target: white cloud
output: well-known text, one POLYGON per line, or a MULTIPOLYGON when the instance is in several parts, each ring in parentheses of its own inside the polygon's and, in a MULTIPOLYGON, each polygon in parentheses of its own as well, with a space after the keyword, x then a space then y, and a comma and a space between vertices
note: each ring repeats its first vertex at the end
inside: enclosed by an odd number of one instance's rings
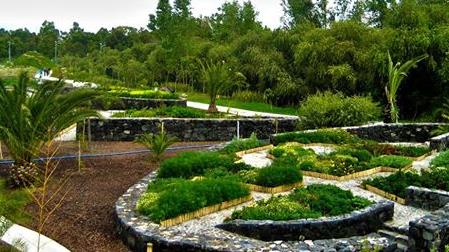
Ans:
MULTIPOLYGON (((137 28, 146 26, 148 21, 148 15, 155 12, 158 0, 53 0, 4 0, 0 9, 0 28, 12 29, 23 28, 25 27, 33 31, 38 31, 44 20, 54 21, 58 29, 68 31, 76 20, 85 30, 94 32, 103 27, 109 28, 121 25, 136 27, 137 28)), ((280 0, 251 0, 259 14, 259 19, 265 25, 272 28, 280 27, 280 19, 282 15, 282 9, 280 5, 280 0)), ((192 11, 195 16, 208 16, 215 12, 226 0, 192 0, 192 11)))

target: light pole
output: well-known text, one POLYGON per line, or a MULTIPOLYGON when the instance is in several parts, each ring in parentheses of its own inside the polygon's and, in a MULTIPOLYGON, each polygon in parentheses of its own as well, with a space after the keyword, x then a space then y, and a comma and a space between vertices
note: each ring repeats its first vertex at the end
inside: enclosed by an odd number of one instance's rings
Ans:
POLYGON ((56 39, 55 44, 54 55, 54 59, 55 65, 57 63, 57 59, 58 47, 57 48, 58 44, 58 42, 56 39))
POLYGON ((8 41, 8 58, 10 63, 12 59, 11 46, 12 45, 11 41, 8 41))

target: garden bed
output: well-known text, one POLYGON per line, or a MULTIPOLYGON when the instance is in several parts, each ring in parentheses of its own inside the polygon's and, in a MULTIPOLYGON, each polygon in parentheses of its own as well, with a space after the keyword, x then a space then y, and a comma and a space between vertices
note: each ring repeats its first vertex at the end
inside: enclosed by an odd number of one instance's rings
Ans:
POLYGON ((378 192, 382 196, 394 198, 395 197, 400 198, 399 203, 405 204, 405 199, 407 195, 407 188, 411 186, 422 187, 432 189, 436 189, 445 191, 449 191, 449 151, 441 153, 430 162, 430 169, 422 170, 420 174, 416 172, 399 172, 386 177, 380 177, 364 181, 362 186, 373 188, 375 193, 378 192))
POLYGON ((114 118, 235 118, 236 116, 224 113, 209 113, 206 111, 188 107, 172 106, 170 107, 161 107, 149 109, 133 110, 127 110, 123 112, 114 113, 112 116, 114 118))
POLYGON ((233 213, 232 220, 217 226, 223 229, 250 237, 267 241, 278 240, 297 240, 300 233, 306 240, 337 238, 366 234, 378 230, 384 221, 392 218, 393 212, 393 204, 385 201, 373 204, 367 200, 354 196, 349 192, 330 185, 313 185, 303 189, 297 189, 288 196, 281 196, 258 202, 254 205, 246 207, 233 213))

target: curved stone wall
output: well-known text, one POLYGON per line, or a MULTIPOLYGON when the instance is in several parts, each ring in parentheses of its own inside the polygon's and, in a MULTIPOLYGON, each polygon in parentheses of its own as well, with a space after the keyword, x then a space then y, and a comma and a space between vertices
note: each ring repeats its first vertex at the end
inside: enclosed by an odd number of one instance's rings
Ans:
POLYGON ((394 203, 389 201, 380 201, 362 210, 352 212, 351 214, 333 217, 328 217, 317 219, 311 219, 287 221, 234 220, 217 226, 222 229, 257 239, 268 241, 283 240, 298 240, 300 234, 305 240, 326 239, 365 235, 374 232, 381 228, 384 222, 393 218, 394 210, 394 203))
MULTIPOLYGON (((250 251, 278 251, 282 252, 293 251, 321 251, 337 247, 341 248, 343 246, 334 240, 324 240, 316 241, 316 244, 299 241, 277 241, 269 242, 253 239, 212 226, 207 228, 187 232, 181 230, 175 226, 173 227, 164 228, 152 222, 146 217, 135 211, 136 204, 141 195, 145 192, 149 183, 156 178, 156 171, 142 179, 128 190, 116 203, 114 213, 116 225, 116 230, 121 239, 132 251, 147 252, 147 244, 150 243, 154 251, 180 252, 189 251, 233 251, 237 252, 250 251)), ((365 238, 361 237, 351 237, 346 239, 348 246, 363 246, 365 238)), ((385 202, 375 206, 386 209, 385 219, 389 218, 393 202, 389 204, 385 202)), ((383 248, 394 246, 396 244, 379 237, 378 245, 383 248)))

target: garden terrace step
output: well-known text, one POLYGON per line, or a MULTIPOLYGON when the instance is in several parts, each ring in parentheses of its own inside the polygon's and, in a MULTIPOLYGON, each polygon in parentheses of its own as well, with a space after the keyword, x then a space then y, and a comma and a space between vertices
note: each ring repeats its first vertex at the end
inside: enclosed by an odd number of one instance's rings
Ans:
POLYGON ((391 231, 385 230, 378 230, 378 232, 381 236, 394 240, 399 243, 406 244, 408 244, 408 236, 391 231))
POLYGON ((403 235, 408 235, 408 225, 407 227, 403 226, 395 226, 393 222, 394 221, 388 221, 386 222, 385 222, 383 226, 384 226, 384 230, 385 230, 396 233, 403 235))

